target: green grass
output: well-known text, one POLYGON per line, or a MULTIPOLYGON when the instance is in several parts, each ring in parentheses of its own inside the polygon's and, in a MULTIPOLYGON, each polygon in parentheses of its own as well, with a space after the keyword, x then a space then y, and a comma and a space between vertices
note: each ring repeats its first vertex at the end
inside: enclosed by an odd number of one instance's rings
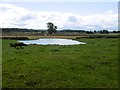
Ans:
POLYGON ((3 83, 3 88, 7 87, 12 88, 10 87, 19 88, 61 88, 59 87, 66 88, 117 88, 118 86, 118 39, 104 39, 106 38, 100 39, 86 39, 82 38, 77 40, 85 42, 88 44, 84 45, 71 45, 66 46, 52 45, 46 45, 48 46, 40 45, 30 45, 26 47, 23 49, 17 49, 10 47, 9 48, 9 43, 13 42, 17 42, 14 40, 7 40, 3 39, 2 58, 2 68, 3 80, 2 85, 3 83))

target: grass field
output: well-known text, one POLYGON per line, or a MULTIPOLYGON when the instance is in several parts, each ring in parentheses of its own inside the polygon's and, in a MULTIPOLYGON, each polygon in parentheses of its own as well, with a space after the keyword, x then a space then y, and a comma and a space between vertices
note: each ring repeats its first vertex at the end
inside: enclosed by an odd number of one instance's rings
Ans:
POLYGON ((66 46, 52 45, 45 45, 47 46, 41 45, 30 45, 26 47, 23 49, 17 49, 10 47, 9 48, 9 43, 16 42, 16 40, 8 40, 3 39, 2 44, 3 45, 2 50, 2 70, 3 78, 2 85, 3 83, 3 88, 9 87, 10 88, 14 87, 15 88, 67 88, 117 88, 118 86, 118 39, 103 38, 99 39, 87 39, 84 38, 80 39, 76 39, 87 43, 86 45, 77 45, 69 46, 71 45, 66 46))

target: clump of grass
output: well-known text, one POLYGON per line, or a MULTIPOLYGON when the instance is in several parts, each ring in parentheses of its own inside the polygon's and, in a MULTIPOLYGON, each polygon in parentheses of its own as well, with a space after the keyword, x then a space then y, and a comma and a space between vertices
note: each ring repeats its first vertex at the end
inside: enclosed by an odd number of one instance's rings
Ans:
POLYGON ((56 52, 60 51, 57 49, 51 49, 51 51, 56 52))

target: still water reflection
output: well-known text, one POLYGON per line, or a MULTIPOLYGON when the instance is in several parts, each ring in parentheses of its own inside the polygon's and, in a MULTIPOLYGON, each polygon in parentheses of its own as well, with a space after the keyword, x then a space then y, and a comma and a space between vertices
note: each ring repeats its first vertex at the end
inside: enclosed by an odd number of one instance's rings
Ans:
POLYGON ((87 43, 77 41, 75 40, 70 39, 66 39, 52 38, 42 38, 44 39, 32 40, 25 40, 19 41, 17 42, 22 42, 26 44, 32 44, 45 45, 74 45, 81 44, 85 44, 87 43))

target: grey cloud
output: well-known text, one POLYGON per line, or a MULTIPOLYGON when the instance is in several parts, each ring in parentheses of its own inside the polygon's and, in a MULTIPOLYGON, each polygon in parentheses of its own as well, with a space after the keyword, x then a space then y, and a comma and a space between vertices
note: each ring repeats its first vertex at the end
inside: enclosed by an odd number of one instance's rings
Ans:
POLYGON ((69 16, 68 19, 68 21, 73 22, 77 22, 77 18, 73 16, 69 16))
POLYGON ((33 19, 35 19, 35 16, 28 14, 29 15, 22 16, 20 19, 20 21, 25 21, 33 19))
POLYGON ((22 23, 10 23, 15 26, 19 26, 23 27, 27 25, 28 24, 22 23))

